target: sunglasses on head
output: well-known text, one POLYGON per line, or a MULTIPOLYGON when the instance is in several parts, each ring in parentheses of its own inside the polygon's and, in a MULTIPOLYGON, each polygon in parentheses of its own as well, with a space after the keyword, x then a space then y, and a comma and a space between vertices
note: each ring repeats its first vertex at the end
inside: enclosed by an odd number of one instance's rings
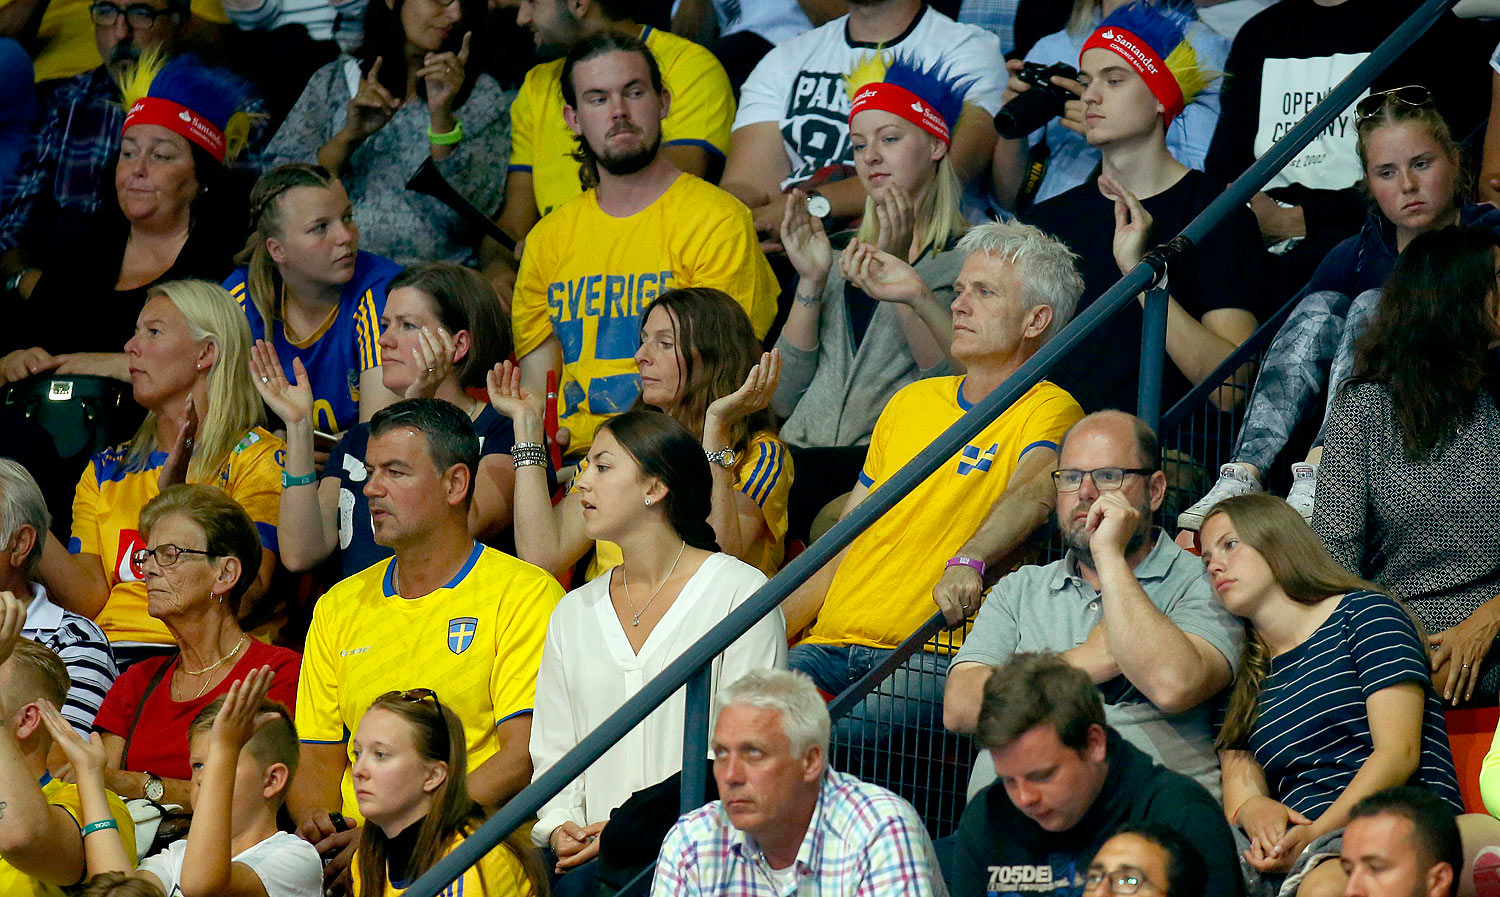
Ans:
POLYGON ((1409 85, 1371 94, 1357 103, 1355 109, 1357 123, 1377 115, 1390 103, 1396 103, 1413 108, 1428 107, 1434 104, 1433 97, 1428 89, 1419 85, 1409 85))
POLYGON ((442 706, 435 691, 429 688, 414 688, 405 690, 393 690, 382 695, 376 701, 393 700, 405 703, 420 704, 430 701, 432 706, 437 710, 439 721, 438 729, 442 733, 443 743, 440 755, 446 755, 448 751, 448 731, 445 717, 442 711, 442 706))

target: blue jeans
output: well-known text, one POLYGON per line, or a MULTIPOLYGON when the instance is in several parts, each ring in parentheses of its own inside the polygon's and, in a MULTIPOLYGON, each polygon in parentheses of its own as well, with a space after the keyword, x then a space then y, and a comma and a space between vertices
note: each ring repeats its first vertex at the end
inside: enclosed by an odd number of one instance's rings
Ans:
MULTIPOLYGON (((941 704, 950 656, 920 651, 908 659, 842 718, 834 721, 834 741, 858 755, 872 752, 886 754, 894 752, 911 753, 919 745, 907 743, 935 730, 941 731, 941 704)), ((807 673, 821 690, 837 695, 857 681, 891 654, 891 650, 863 646, 797 645, 788 654, 788 667, 807 673)))

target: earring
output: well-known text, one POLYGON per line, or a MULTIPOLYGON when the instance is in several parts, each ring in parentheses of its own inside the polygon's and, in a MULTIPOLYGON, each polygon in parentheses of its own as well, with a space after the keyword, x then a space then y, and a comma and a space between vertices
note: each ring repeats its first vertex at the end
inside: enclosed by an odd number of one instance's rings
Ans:
POLYGON ((649 497, 644 500, 645 507, 649 507, 652 505, 652 501, 649 497))

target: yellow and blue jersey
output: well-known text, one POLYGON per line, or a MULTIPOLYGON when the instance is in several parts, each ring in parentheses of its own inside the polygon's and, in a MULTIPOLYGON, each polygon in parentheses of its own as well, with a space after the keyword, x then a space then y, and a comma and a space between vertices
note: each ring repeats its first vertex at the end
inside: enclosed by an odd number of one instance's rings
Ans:
MULTIPOLYGON (((297 726, 303 742, 346 745, 372 701, 387 691, 428 687, 463 720, 471 771, 498 750, 497 725, 533 710, 536 680, 548 621, 563 592, 556 579, 537 567, 475 542, 466 563, 447 584, 420 598, 403 598, 395 588, 395 559, 384 560, 334 585, 315 604, 298 684, 297 726)), ((360 819, 353 788, 351 756, 343 778, 344 816, 360 819)))
POLYGON ((344 287, 339 305, 317 331, 299 343, 288 339, 280 315, 285 293, 280 277, 273 275, 277 295, 271 299, 277 315, 269 336, 260 309, 248 292, 247 268, 237 268, 223 284, 246 314, 254 340, 268 339, 274 346, 283 369, 291 376, 293 357, 300 357, 308 373, 314 396, 314 428, 331 433, 342 432, 359 421, 360 376, 365 372, 380 365, 379 320, 383 313, 389 282, 403 270, 396 262, 360 250, 352 278, 344 287))

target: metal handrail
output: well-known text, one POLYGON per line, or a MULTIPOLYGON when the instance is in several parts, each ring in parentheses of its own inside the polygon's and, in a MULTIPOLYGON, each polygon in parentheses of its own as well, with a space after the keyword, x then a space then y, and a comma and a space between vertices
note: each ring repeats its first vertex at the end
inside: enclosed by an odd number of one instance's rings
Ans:
MULTIPOLYGON (((1087 339, 1144 290, 1158 282, 1165 266, 1163 255, 1152 252, 992 391, 740 606, 726 616, 595 729, 410 886, 406 897, 433 897, 508 836, 760 620, 949 459, 1043 378, 1053 365, 1087 339)), ((1173 248, 1189 251, 1231 212, 1242 207, 1316 135, 1349 106, 1389 64, 1438 20, 1458 0, 1427 0, 1296 125, 1182 230, 1173 248)), ((903 643, 898 652, 926 642, 941 616, 937 614, 903 643)), ((853 700, 853 687, 840 697, 853 700)))

